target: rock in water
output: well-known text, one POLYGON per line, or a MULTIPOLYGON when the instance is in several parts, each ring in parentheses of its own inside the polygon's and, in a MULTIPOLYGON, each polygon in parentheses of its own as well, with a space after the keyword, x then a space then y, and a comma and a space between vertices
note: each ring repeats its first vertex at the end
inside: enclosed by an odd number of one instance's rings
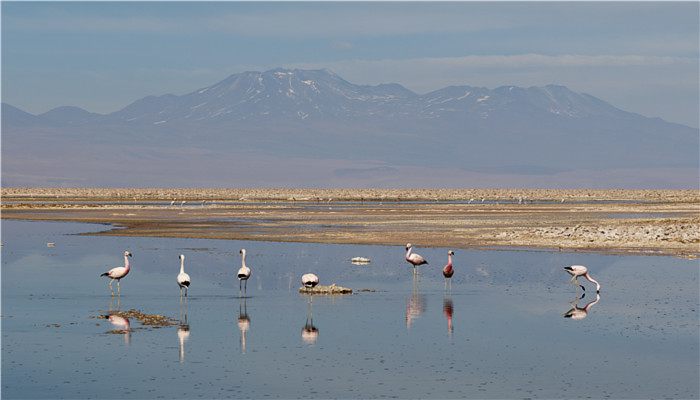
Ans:
POLYGON ((352 289, 339 286, 333 284, 328 286, 318 285, 312 288, 306 287, 299 287, 299 293, 306 294, 325 294, 329 295, 342 294, 352 294, 352 289))

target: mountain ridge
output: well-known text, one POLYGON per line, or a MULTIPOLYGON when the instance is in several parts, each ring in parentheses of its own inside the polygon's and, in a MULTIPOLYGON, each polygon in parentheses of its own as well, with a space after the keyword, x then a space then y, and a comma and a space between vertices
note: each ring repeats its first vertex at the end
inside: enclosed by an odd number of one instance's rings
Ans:
MULTIPOLYGON (((267 71, 248 71, 230 75, 214 84, 180 95, 170 94, 143 97, 109 114, 97 114, 75 107, 59 107, 39 115, 30 114, 3 102, 3 167, 7 158, 18 167, 24 164, 6 149, 39 154, 47 160, 53 160, 60 151, 74 152, 70 145, 79 142, 86 154, 105 160, 96 167, 109 173, 129 167, 106 154, 114 151, 140 161, 150 160, 149 167, 156 171, 178 162, 178 154, 189 153, 189 164, 205 177, 210 159, 201 154, 219 154, 223 165, 237 157, 258 155, 257 159, 279 159, 280 173, 286 172, 284 166, 304 160, 334 160, 343 165, 339 172, 328 176, 330 181, 349 179, 348 170, 365 170, 363 163, 373 165, 360 176, 376 175, 374 182, 385 182, 379 177, 409 168, 432 168, 493 174, 526 174, 540 176, 545 184, 551 176, 581 170, 598 170, 606 180, 604 170, 644 170, 650 168, 696 168, 698 164, 698 129, 622 110, 590 94, 575 92, 561 85, 522 87, 507 85, 491 89, 466 85, 450 86, 423 94, 415 93, 399 84, 355 85, 331 71, 275 68, 267 71), (43 155, 44 146, 53 150, 43 155)), ((58 164, 79 164, 80 155, 54 160, 58 164)))

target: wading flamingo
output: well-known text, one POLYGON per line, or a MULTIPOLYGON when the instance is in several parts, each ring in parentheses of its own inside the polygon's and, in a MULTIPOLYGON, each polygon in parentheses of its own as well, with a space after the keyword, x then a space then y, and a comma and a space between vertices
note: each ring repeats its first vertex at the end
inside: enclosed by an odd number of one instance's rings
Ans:
POLYGON ((239 252, 242 257, 242 265, 237 274, 237 278, 239 279, 239 297, 241 293, 241 287, 245 281, 244 288, 244 293, 247 294, 247 281, 251 275, 251 269, 246 266, 246 250, 242 248, 239 252))
POLYGON ((412 252, 412 246, 409 242, 406 246, 407 251, 405 257, 406 261, 413 265, 413 271, 415 275, 417 272, 416 267, 420 265, 429 264, 423 257, 418 254, 412 252))
POLYGON ((582 285, 580 285, 577 279, 580 275, 596 285, 596 292, 599 293, 600 291, 601 285, 589 275, 588 270, 585 266, 579 265, 573 265, 568 267, 564 267, 564 270, 572 276, 570 283, 581 287, 585 292, 585 287, 582 285))
POLYGON ((454 271, 452 263, 452 257, 454 254, 452 250, 448 251, 448 261, 447 265, 443 268, 442 272, 444 277, 445 277, 445 289, 447 289, 448 285, 448 281, 451 289, 451 279, 449 279, 453 276, 454 272, 454 271))
POLYGON ((180 263, 180 272, 177 276, 177 282, 180 288, 180 296, 182 299, 183 293, 184 288, 184 296, 187 297, 188 289, 191 281, 189 275, 184 272, 184 265, 185 255, 179 255, 180 263))
POLYGON ((110 290, 112 295, 114 295, 112 284, 113 280, 117 280, 118 294, 120 296, 120 279, 124 278, 130 271, 130 266, 129 257, 132 257, 132 254, 128 251, 124 251, 124 262, 126 264, 122 267, 117 267, 113 268, 99 276, 106 276, 111 278, 109 284, 110 290))

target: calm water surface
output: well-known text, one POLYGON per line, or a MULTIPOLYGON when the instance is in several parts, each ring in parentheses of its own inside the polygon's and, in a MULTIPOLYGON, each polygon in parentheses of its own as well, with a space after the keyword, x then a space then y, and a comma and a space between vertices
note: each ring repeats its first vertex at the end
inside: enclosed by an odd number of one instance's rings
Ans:
MULTIPOLYGON (((404 246, 373 246, 82 236, 75 233, 101 230, 97 225, 2 220, 2 394, 4 398, 214 398, 226 397, 397 398, 587 398, 699 398, 699 262, 666 257, 645 257, 529 251, 456 251, 452 289, 446 292, 440 270, 445 263, 447 248, 416 248, 430 263, 415 280, 403 258, 404 246), (312 302, 297 292, 301 274, 317 272, 323 284, 336 283, 358 289, 371 289, 342 297, 314 297, 312 302), (97 318, 112 311, 133 309, 181 320, 183 325, 154 329, 141 326, 138 321, 97 318), (562 266, 584 263, 603 286, 599 300, 588 282, 589 293, 575 304, 576 292, 562 266), (106 279, 98 274, 123 263, 123 250, 133 251, 132 271, 123 281, 120 301, 111 301, 106 279), (253 271, 246 299, 240 299, 235 274, 240 265, 239 248, 248 249, 248 263, 253 271), (193 280, 187 306, 181 306, 175 278, 179 270, 178 254, 186 254, 186 270, 193 280), (348 261, 357 255, 373 259, 369 266, 355 266, 348 261), (571 313, 582 319, 563 317, 571 313)), ((407 235, 405 240, 420 244, 420 232, 407 235)))

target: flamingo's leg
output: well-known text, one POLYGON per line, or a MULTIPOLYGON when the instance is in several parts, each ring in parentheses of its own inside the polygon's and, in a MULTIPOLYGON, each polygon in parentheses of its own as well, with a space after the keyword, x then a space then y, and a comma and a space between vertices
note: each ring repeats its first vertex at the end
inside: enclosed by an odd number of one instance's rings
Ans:
POLYGON ((120 296, 120 280, 117 280, 118 296, 120 296))
POLYGON ((109 286, 112 296, 114 296, 114 292, 113 289, 112 284, 114 280, 115 279, 111 279, 109 282, 109 286))

